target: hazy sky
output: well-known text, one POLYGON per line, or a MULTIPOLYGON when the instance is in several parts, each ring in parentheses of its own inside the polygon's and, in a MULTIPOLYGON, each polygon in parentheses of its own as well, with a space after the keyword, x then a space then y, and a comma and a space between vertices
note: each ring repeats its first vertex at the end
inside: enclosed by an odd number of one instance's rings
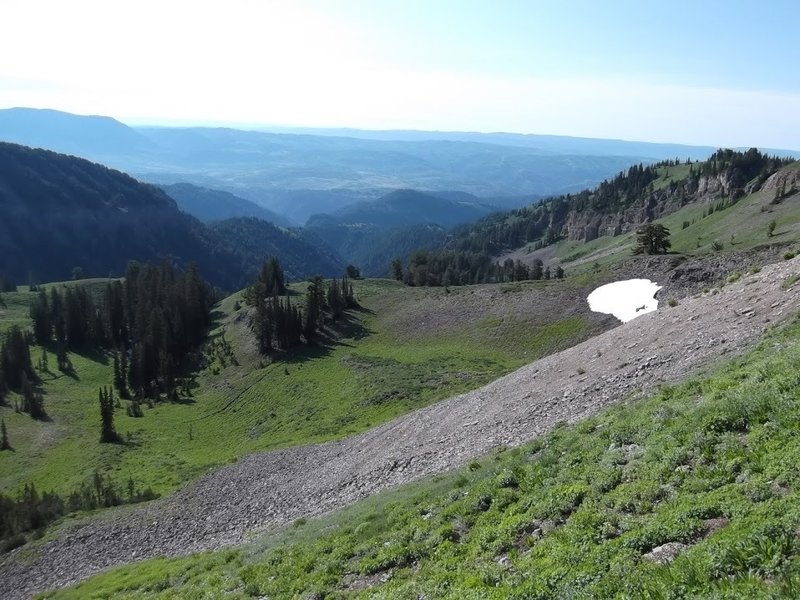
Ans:
POLYGON ((656 3, 649 0, 217 0, 1 0, 0 11, 0 107, 31 106, 113 116, 127 122, 209 122, 396 129, 400 128, 538 133, 702 144, 800 149, 800 43, 797 36, 799 0, 672 0, 656 3))

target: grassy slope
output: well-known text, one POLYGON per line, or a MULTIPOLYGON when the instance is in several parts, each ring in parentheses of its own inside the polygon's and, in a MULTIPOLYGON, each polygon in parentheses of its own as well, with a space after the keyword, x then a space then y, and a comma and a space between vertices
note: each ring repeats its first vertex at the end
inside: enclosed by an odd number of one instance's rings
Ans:
MULTIPOLYGON (((711 246, 716 241, 723 244, 722 252, 747 250, 763 244, 797 241, 800 237, 800 199, 796 196, 788 198, 779 204, 770 204, 775 194, 770 191, 751 194, 741 199, 734 205, 703 218, 703 212, 717 201, 689 205, 674 213, 656 221, 667 226, 671 233, 672 252, 694 256, 702 256, 717 252, 711 246), (776 228, 772 238, 767 235, 768 223, 776 220, 776 228), (689 227, 683 228, 684 221, 691 223, 689 227)), ((628 258, 635 244, 635 233, 631 232, 617 237, 601 237, 587 243, 579 241, 562 240, 546 251, 548 255, 559 259, 570 273, 617 262, 621 257, 628 258)), ((656 187, 665 186, 688 175, 688 165, 662 168, 667 178, 660 177, 655 183, 656 187)), ((800 170, 800 161, 784 168, 800 170)))
MULTIPOLYGON (((760 191, 745 197, 731 207, 702 218, 703 211, 708 205, 697 205, 689 206, 661 220, 670 230, 672 234, 671 239, 674 251, 690 254, 708 254, 714 251, 711 246, 714 241, 722 243, 725 249, 740 250, 772 242, 794 241, 800 238, 800 198, 796 196, 791 197, 778 204, 771 204, 775 193, 760 191), (773 220, 777 221, 774 235, 770 238, 767 234, 768 223, 773 220), (688 228, 682 229, 683 221, 694 222, 688 228)), ((795 163, 785 168, 800 170, 800 163, 795 163)))
POLYGON ((51 596, 55 598, 195 598, 224 597, 415 598, 591 598, 614 597, 679 598, 799 597, 800 591, 800 472, 800 397, 797 392, 800 361, 800 320, 769 335, 757 349, 708 377, 665 389, 650 399, 615 407, 575 426, 563 426, 523 448, 502 452, 458 472, 384 493, 322 519, 299 523, 248 547, 178 559, 157 559, 114 570, 51 596), (642 555, 669 541, 687 545, 671 566, 659 566, 642 555))
MULTIPOLYGON (((119 485, 132 478, 139 489, 150 487, 159 494, 167 493, 203 471, 250 452, 326 440, 358 432, 413 409, 481 385, 543 354, 571 345, 588 335, 590 326, 580 315, 545 324, 550 315, 527 316, 511 306, 515 290, 526 296, 549 288, 546 283, 504 287, 508 292, 491 301, 485 287, 450 291, 405 287, 392 281, 357 281, 356 293, 365 310, 351 314, 339 330, 340 337, 324 345, 302 350, 283 361, 265 365, 255 351, 244 308, 234 311, 238 294, 223 301, 217 311, 218 327, 212 335, 229 343, 232 353, 215 352, 207 367, 197 373, 192 404, 158 403, 139 419, 128 417, 121 408, 115 412, 116 429, 131 443, 124 445, 99 444, 98 387, 112 384, 112 366, 107 357, 71 355, 77 376, 76 380, 55 371, 55 356, 50 356, 51 373, 42 374, 46 408, 52 422, 37 422, 9 407, 1 408, 15 452, 0 452, 0 491, 13 494, 29 481, 42 491, 68 492, 89 479, 95 469, 112 474, 119 485), (433 307, 439 306, 439 315, 453 301, 464 309, 457 322, 425 323, 433 307), (489 318, 488 301, 501 316, 489 318)), ((26 325, 30 292, 3 295, 8 310, 0 309, 0 333, 12 323, 26 325)), ((31 357, 37 363, 42 350, 34 346, 31 357)))

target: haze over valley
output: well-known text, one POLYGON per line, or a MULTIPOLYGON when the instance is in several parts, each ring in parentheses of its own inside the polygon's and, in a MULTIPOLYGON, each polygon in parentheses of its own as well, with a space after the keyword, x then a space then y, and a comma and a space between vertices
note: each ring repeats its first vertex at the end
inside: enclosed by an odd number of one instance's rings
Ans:
POLYGON ((800 589, 800 405, 796 377, 800 356, 800 93, 794 71, 800 52, 785 28, 797 18, 794 3, 777 0, 758 7, 678 0, 668 6, 576 0, 550 5, 519 0, 493 3, 314 0, 215 3, 10 0, 0 6, 0 51, 13 59, 0 64, 0 598, 144 598, 796 598, 800 589))

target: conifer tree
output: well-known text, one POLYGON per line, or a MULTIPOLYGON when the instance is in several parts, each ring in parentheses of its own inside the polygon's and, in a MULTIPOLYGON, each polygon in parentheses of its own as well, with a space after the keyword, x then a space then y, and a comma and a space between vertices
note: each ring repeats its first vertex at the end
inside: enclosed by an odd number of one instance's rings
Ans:
MULTIPOLYGON (((664 225, 652 223, 648 223, 637 229, 637 244, 634 250, 634 254, 665 254, 671 246, 669 238, 670 234, 669 230, 664 225)), ((712 211, 713 205, 710 209, 712 211)))
POLYGON ((41 420, 45 420, 47 417, 44 407, 43 396, 41 392, 35 388, 25 373, 22 373, 22 381, 21 392, 23 399, 22 411, 29 413, 32 419, 41 420))
POLYGON ((322 318, 324 307, 325 297, 323 287, 323 282, 321 276, 315 276, 311 281, 306 294, 306 301, 305 320, 303 328, 303 333, 305 337, 309 341, 314 338, 318 329, 322 327, 322 318))
POLYGON ((49 372, 49 357, 46 348, 43 348, 41 358, 41 370, 44 372, 49 372))
POLYGON ((35 378, 28 344, 25 335, 18 326, 12 326, 8 331, 6 338, 0 346, 0 368, 3 372, 6 385, 13 390, 21 390, 23 374, 29 378, 35 378))
POLYGON ((113 420, 113 416, 114 408, 112 391, 105 388, 100 388, 99 393, 99 397, 101 420, 101 428, 100 443, 119 443, 119 436, 115 430, 113 420))
POLYGON ((32 302, 30 308, 30 315, 33 321, 33 328, 34 336, 38 344, 43 345, 49 342, 51 337, 51 316, 46 293, 44 289, 40 289, 38 295, 32 302))
POLYGON ((9 441, 6 425, 3 418, 0 422, 0 450, 11 450, 12 448, 9 441))

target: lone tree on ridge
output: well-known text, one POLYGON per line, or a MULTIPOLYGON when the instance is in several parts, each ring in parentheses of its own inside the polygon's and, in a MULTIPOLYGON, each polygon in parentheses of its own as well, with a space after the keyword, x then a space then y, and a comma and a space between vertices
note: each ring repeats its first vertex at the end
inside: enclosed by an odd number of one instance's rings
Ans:
POLYGON ((637 231, 637 244, 634 249, 633 254, 645 254, 649 255, 658 254, 666 254, 671 246, 669 230, 664 225, 652 223, 648 223, 641 226, 637 231))

